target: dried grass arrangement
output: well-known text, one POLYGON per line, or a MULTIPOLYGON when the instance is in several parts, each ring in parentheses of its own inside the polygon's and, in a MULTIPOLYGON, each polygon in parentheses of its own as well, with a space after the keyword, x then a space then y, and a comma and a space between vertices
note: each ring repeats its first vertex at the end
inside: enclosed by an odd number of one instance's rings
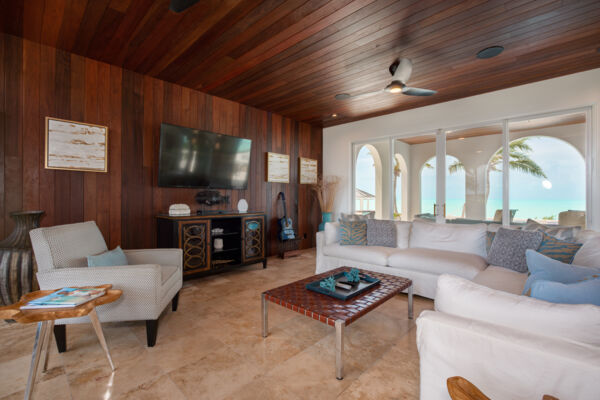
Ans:
POLYGON ((333 210, 336 195, 339 189, 341 182, 341 178, 337 176, 329 176, 327 177, 319 177, 318 182, 312 186, 312 190, 314 191, 319 203, 322 212, 332 212, 333 210))

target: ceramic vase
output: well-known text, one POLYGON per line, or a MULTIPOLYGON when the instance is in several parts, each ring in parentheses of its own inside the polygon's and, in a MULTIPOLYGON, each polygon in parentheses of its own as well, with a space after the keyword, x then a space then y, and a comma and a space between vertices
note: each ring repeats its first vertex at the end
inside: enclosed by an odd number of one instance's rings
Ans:
POLYGON ((323 231, 326 222, 331 222, 332 220, 332 212, 322 212, 322 221, 319 225, 318 227, 319 231, 323 231))
POLYGON ((37 266, 33 257, 31 243, 29 236, 29 231, 40 226, 40 220, 45 211, 26 211, 22 212, 14 212, 10 214, 11 218, 15 221, 15 228, 7 238, 0 242, 0 304, 7 305, 17 302, 22 295, 38 289, 35 275, 37 266))
POLYGON ((237 206, 239 213, 246 213, 248 210, 248 204, 246 200, 244 199, 240 199, 237 205, 237 206))

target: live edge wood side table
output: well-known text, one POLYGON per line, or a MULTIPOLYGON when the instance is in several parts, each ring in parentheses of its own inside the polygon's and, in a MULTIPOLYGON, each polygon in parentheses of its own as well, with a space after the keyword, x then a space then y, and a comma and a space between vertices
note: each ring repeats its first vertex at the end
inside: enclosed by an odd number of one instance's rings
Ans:
POLYGON ((19 308, 32 300, 48 295, 58 290, 42 290, 29 293, 21 297, 20 302, 0 308, 0 319, 12 319, 19 323, 38 323, 34 344, 27 385, 24 399, 30 399, 33 389, 42 352, 45 347, 44 366, 43 371, 47 371, 51 333, 53 329, 55 320, 66 318, 75 318, 88 315, 101 345, 107 357, 111 370, 116 370, 110 355, 96 311, 97 306, 110 303, 120 298, 122 291, 113 289, 111 283, 94 287, 103 288, 107 291, 104 295, 78 306, 71 308, 51 308, 22 310, 19 308))
POLYGON ((342 267, 266 291, 262 295, 262 337, 268 337, 268 319, 267 300, 326 324, 335 327, 336 333, 336 379, 343 380, 343 358, 344 328, 361 317, 401 292, 407 289, 408 299, 408 318, 413 319, 413 287, 410 279, 369 271, 360 270, 361 273, 371 276, 380 280, 380 284, 346 301, 341 300, 306 289, 306 284, 343 271, 350 271, 350 267, 342 267))

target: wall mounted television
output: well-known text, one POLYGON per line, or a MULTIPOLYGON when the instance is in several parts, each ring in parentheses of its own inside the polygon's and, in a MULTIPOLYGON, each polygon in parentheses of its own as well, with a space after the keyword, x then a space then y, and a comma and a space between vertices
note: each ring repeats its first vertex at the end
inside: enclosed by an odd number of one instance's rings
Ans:
POLYGON ((168 124, 162 122, 161 127, 159 158, 158 187, 192 188, 237 189, 246 189, 249 175, 250 157, 252 141, 248 139, 168 124))

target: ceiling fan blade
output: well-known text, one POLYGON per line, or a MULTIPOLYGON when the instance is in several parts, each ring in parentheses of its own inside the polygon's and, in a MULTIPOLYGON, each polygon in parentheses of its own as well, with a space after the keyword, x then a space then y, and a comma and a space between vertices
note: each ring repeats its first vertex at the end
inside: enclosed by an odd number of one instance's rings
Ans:
POLYGON ((382 90, 378 90, 378 91, 362 93, 360 94, 352 95, 345 93, 339 94, 335 96, 336 100, 351 100, 367 98, 378 94, 382 92, 382 90))
POLYGON ((169 9, 174 12, 176 13, 180 13, 184 11, 198 2, 200 0, 171 0, 170 6, 169 9))
POLYGON ((412 61, 407 58, 400 59, 397 67, 393 74, 393 80, 397 80, 405 84, 408 82, 412 73, 412 61))
POLYGON ((402 89, 402 93, 406 95, 415 96, 430 96, 438 93, 434 90, 425 89, 409 87, 405 87, 402 89))

